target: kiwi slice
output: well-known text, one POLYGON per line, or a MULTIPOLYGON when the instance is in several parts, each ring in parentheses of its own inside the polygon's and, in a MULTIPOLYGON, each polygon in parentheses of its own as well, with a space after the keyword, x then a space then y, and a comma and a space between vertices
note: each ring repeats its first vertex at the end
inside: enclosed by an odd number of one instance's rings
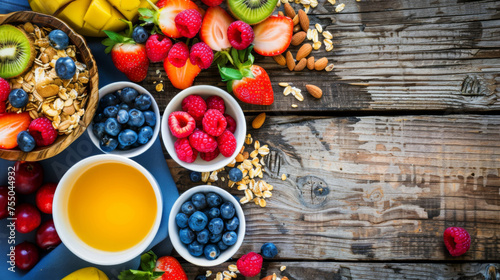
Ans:
POLYGON ((261 22, 271 15, 275 8, 277 3, 280 0, 228 0, 228 6, 232 14, 237 18, 251 25, 253 25, 261 22))
POLYGON ((35 58, 35 48, 29 35, 22 30, 11 25, 6 24, 4 25, 0 25, 0 77, 5 78, 10 78, 18 76, 27 71, 31 66, 35 58))

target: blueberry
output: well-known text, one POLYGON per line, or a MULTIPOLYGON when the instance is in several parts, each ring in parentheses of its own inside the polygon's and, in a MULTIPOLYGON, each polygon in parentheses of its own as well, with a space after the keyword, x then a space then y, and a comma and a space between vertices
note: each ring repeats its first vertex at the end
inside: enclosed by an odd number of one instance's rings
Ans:
POLYGON ((28 94, 22 89, 15 89, 11 91, 8 97, 9 102, 13 107, 18 108, 22 108, 26 106, 29 100, 28 94))
POLYGON ((137 141, 138 137, 137 133, 135 131, 128 129, 126 129, 119 133, 118 138, 119 143, 125 146, 129 146, 133 144, 137 141))
POLYGON ((69 57, 62 57, 57 60, 55 65, 56 73, 61 79, 69 80, 70 79, 74 76, 76 71, 76 67, 74 61, 69 57))
POLYGON ((105 121, 104 126, 105 124, 105 132, 110 135, 112 136, 116 136, 120 133, 121 129, 121 125, 118 122, 116 118, 109 118, 105 121))
POLYGON ((32 135, 31 135, 26 131, 21 131, 17 136, 17 143, 20 149, 24 152, 28 152, 32 151, 35 147, 36 143, 32 135))
POLYGON ((204 275, 197 275, 195 278, 195 280, 207 280, 207 277, 204 275))
POLYGON ((208 218, 207 217, 203 212, 197 211, 190 216, 188 221, 188 225, 191 229, 195 231, 199 231, 203 230, 206 226, 208 222, 208 218))
POLYGON ((130 110, 130 106, 128 104, 124 103, 120 103, 118 108, 121 110, 126 110, 128 112, 130 110))
POLYGON ((228 231, 232 231, 236 230, 239 224, 239 219, 237 217, 233 217, 233 218, 226 221, 226 228, 228 231))
POLYGON ((66 33, 60 30, 56 29, 56 30, 51 31, 48 36, 49 38, 49 42, 51 46, 58 50, 63 50, 67 48, 69 43, 69 39, 66 33))
POLYGON ((204 250, 204 254, 205 256, 208 260, 212 260, 216 259, 220 255, 220 251, 218 247, 217 246, 213 244, 208 244, 210 245, 205 246, 204 250))
POLYGON ((195 207, 191 201, 185 201, 181 206, 181 212, 189 216, 189 215, 193 214, 196 210, 195 207))
POLYGON ((214 208, 210 208, 207 212, 207 216, 211 219, 218 218, 220 216, 220 212, 219 208, 213 207, 214 208))
POLYGON ((113 117, 111 118, 116 118, 118 113, 118 108, 115 106, 109 106, 105 108, 103 112, 104 116, 108 118, 113 117))
POLYGON ((107 94, 101 98, 98 105, 104 109, 105 107, 118 105, 120 103, 118 98, 115 95, 111 94, 107 94))
POLYGON ((136 89, 130 87, 126 87, 121 90, 120 98, 121 96, 121 101, 126 103, 130 103, 134 101, 138 95, 138 93, 136 89))
POLYGON ((203 229, 203 230, 198 232, 196 240, 201 244, 207 244, 209 240, 209 234, 210 234, 208 230, 207 229, 203 229))
POLYGON ((123 151, 124 151, 128 150, 132 148, 130 145, 123 145, 120 143, 119 142, 117 149, 123 151))
POLYGON ((188 223, 188 216, 186 214, 182 213, 178 213, 175 218, 176 223, 179 228, 186 228, 188 223))
POLYGON ((101 139, 105 133, 105 127, 104 123, 98 122, 100 123, 95 123, 92 130, 95 136, 99 139, 101 139))
POLYGON ((134 28, 132 35, 133 40, 137 43, 145 43, 147 40, 149 36, 145 28, 141 26, 138 26, 134 28))
POLYGON ((136 108, 142 111, 148 110, 151 107, 152 101, 150 96, 145 94, 142 94, 135 98, 134 104, 135 108, 136 108))
POLYGON ((208 224, 208 228, 210 232, 214 234, 221 234, 224 228, 224 223, 222 219, 220 218, 215 218, 211 220, 210 221, 208 224))
POLYGON ((144 116, 142 112, 136 109, 131 109, 129 112, 129 119, 128 124, 129 126, 138 127, 142 127, 145 121, 145 120, 144 116))
POLYGON ((196 171, 192 171, 190 174, 190 178, 192 182, 196 182, 195 183, 200 181, 201 179, 201 173, 196 171))
POLYGON ((208 206, 213 207, 219 207, 222 203, 222 199, 218 194, 211 192, 209 192, 206 196, 208 206))
POLYGON ((238 182, 242 180, 243 175, 241 170, 237 168, 232 168, 229 172, 229 179, 234 182, 238 182))
POLYGON ((194 205, 197 210, 201 210, 203 209, 207 206, 206 199, 205 195, 202 193, 197 193, 192 196, 191 201, 192 201, 194 205))
POLYGON ((224 202, 226 203, 222 204, 220 208, 221 212, 221 217, 224 219, 230 219, 233 217, 235 213, 235 209, 234 205, 230 202, 224 202))
POLYGON ((222 234, 216 234, 210 233, 209 240, 210 242, 215 244, 215 243, 219 242, 222 238, 222 234))
POLYGON ((102 122, 105 118, 103 113, 101 112, 99 113, 97 113, 94 117, 93 119, 94 123, 98 123, 102 122))
MULTIPOLYGON (((129 115, 127 110, 121 109, 120 109, 117 114, 116 118, 117 118, 118 123, 123 124, 127 123, 129 119, 129 115)), ((109 108, 108 106, 107 108, 109 108)))
POLYGON ((230 246, 235 244, 237 240, 238 236, 237 235, 234 231, 229 231, 225 233, 224 233, 222 237, 222 240, 225 245, 230 246))
POLYGON ((261 253, 263 257, 268 258, 274 258, 278 253, 277 247, 272 243, 264 243, 261 248, 261 253))
POLYGON ((106 152, 110 152, 116 149, 119 143, 116 139, 107 135, 104 135, 102 139, 100 141, 100 147, 102 151, 106 152))
POLYGON ((141 144, 146 144, 153 136, 153 130, 152 128, 148 126, 144 126, 139 130, 138 137, 138 142, 141 144))
POLYGON ((196 241, 195 241, 188 245, 188 251, 191 255, 196 256, 200 256, 204 253, 203 252, 204 245, 203 245, 196 241))
POLYGON ((224 243, 222 240, 218 242, 217 245, 221 251, 223 251, 227 249, 229 247, 225 244, 224 243))
POLYGON ((156 116, 154 112, 150 111, 145 111, 143 112, 145 119, 146 126, 147 125, 153 127, 155 126, 156 122, 156 116))
POLYGON ((196 237, 194 232, 190 229, 188 228, 184 228, 179 230, 179 238, 181 242, 185 244, 189 244, 194 241, 195 237, 196 237))

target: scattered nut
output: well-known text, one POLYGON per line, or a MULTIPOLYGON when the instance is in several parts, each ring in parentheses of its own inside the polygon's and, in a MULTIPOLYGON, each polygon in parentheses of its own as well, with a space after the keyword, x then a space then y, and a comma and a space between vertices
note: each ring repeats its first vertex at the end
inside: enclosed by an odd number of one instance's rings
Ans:
POLYGON ((315 70, 321 71, 322 70, 326 68, 324 67, 326 67, 328 63, 328 59, 325 57, 324 57, 320 59, 315 62, 315 70))
POLYGON ((286 15, 292 19, 296 16, 295 10, 293 8, 289 3, 285 3, 284 6, 284 10, 286 15))
POLYGON ((266 118, 266 114, 264 113, 260 113, 252 122, 252 127, 255 129, 259 129, 264 123, 266 118))
POLYGON ((284 16, 284 13, 282 11, 278 11, 278 15, 280 16, 284 16))
POLYGON ((294 69, 296 64, 294 59, 293 56, 290 51, 287 51, 286 56, 286 60, 287 66, 290 71, 294 71, 292 70, 294 69))
POLYGON ((292 20, 294 25, 294 26, 298 24, 299 24, 299 20, 298 15, 295 15, 292 20))
POLYGON ((318 87, 314 85, 308 84, 306 86, 307 91, 314 97, 319 99, 320 98, 322 97, 322 90, 318 87))
POLYGON ((273 58, 277 64, 282 65, 280 66, 284 66, 286 65, 286 61, 285 57, 281 54, 278 55, 274 56, 273 57, 273 58))
POLYGON ((298 13, 300 25, 303 31, 307 31, 309 28, 309 19, 305 11, 303 10, 299 10, 298 13))
POLYGON ((311 56, 307 59, 307 63, 306 65, 309 70, 314 70, 314 65, 315 63, 314 58, 315 57, 311 56))
POLYGON ((305 68, 307 63, 307 59, 306 58, 302 58, 296 65, 294 69, 294 71, 301 71, 305 68))
POLYGON ((294 34, 295 33, 300 31, 301 30, 301 26, 299 25, 295 25, 293 29, 294 34))
POLYGON ((302 31, 295 33, 292 37, 291 41, 291 45, 296 46, 300 45, 305 39, 307 35, 306 32, 302 31))
POLYGON ((298 51, 296 56, 296 60, 299 61, 303 58, 307 57, 311 52, 313 48, 311 45, 312 44, 306 43, 308 44, 303 44, 299 50, 298 51))

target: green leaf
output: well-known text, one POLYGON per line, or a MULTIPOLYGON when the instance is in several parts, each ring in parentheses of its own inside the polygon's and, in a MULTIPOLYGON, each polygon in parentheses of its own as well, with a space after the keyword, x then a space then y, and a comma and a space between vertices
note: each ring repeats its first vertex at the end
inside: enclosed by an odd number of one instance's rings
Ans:
POLYGON ((104 30, 103 31, 113 42, 117 43, 121 43, 125 42, 125 38, 124 36, 112 31, 104 30))
POLYGON ((231 51, 231 57, 233 58, 234 66, 239 69, 240 68, 242 64, 239 58, 238 52, 239 51, 234 48, 232 48, 231 51))
POLYGON ((126 271, 122 271, 118 277, 119 280, 152 280, 150 272, 146 272, 137 270, 124 270, 126 271))
POLYGON ((245 77, 251 78, 255 78, 250 68, 242 68, 241 71, 242 76, 245 77))
POLYGON ((246 55, 245 57, 246 52, 245 48, 244 50, 238 50, 239 60, 242 62, 246 61, 246 55))
POLYGON ((232 87, 233 81, 228 81, 227 84, 227 90, 230 94, 233 90, 232 87))
POLYGON ((156 265, 156 263, 157 257, 155 253, 151 251, 148 251, 148 252, 141 255, 141 262, 140 266, 142 270, 147 271, 153 271, 156 265))
POLYGON ((253 65, 254 61, 254 57, 250 52, 247 56, 248 58, 247 62, 248 60, 250 62, 250 66, 253 65))
POLYGON ((157 279, 157 278, 162 276, 165 272, 163 271, 153 271, 152 273, 152 277, 153 279, 157 279))
POLYGON ((138 11, 141 17, 144 18, 148 19, 150 18, 152 19, 154 17, 155 13, 153 10, 146 8, 139 8, 138 11))
POLYGON ((219 69, 222 79, 222 81, 241 80, 243 78, 242 74, 238 70, 231 68, 224 67, 220 67, 219 69))

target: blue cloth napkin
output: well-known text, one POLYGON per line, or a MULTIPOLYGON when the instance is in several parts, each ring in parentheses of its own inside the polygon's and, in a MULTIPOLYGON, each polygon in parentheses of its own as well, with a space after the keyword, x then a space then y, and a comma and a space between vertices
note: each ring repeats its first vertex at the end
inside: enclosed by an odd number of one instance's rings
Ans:
MULTIPOLYGON (((138 268, 140 260, 139 256, 131 261, 120 265, 112 266, 99 266, 83 261, 72 253, 62 244, 50 252, 41 254, 41 259, 37 265, 28 272, 19 271, 16 267, 15 272, 9 271, 8 255, 10 251, 8 241, 11 233, 8 227, 9 221, 5 219, 0 222, 0 279, 4 280, 27 279, 41 279, 45 280, 60 279, 72 272, 83 267, 94 266, 104 271, 111 279, 115 279, 121 270, 138 268)), ((150 149, 143 154, 132 159, 145 167, 156 179, 161 187, 164 207, 162 219, 159 230, 148 250, 154 246, 153 250, 160 256, 170 254, 172 247, 168 238, 168 217, 172 206, 179 194, 164 158, 159 136, 150 149)), ((94 146, 85 132, 62 153, 52 158, 42 161, 46 177, 45 182, 57 182, 70 167, 80 160, 89 156, 103 153, 94 146)), ((109 55, 104 54, 104 46, 100 45, 101 38, 88 38, 88 42, 97 63, 99 75, 99 88, 113 82, 127 80, 124 74, 116 70, 109 55)), ((31 10, 27 0, 0 0, 0 14, 6 14, 14 11, 31 10)), ((8 166, 13 166, 13 162, 0 159, 0 186, 7 183, 8 166)), ((16 245, 26 240, 35 242, 35 232, 24 234, 15 232, 16 245)), ((43 214, 42 220, 50 220, 50 215, 43 214)), ((34 203, 33 195, 25 201, 34 203)))

